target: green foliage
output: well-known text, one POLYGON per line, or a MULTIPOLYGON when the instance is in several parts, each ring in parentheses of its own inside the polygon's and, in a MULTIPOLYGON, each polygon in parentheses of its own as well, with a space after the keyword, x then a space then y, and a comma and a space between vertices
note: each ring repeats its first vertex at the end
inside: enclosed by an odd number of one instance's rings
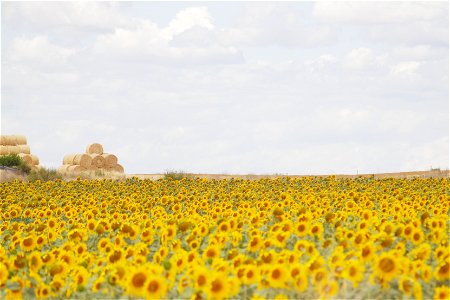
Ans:
POLYGON ((0 158, 0 165, 8 167, 15 168, 21 171, 26 174, 28 174, 31 172, 31 168, 16 154, 11 154, 7 155, 1 155, 0 158))
POLYGON ((0 165, 8 167, 16 167, 20 166, 23 162, 21 158, 16 154, 11 154, 7 155, 1 155, 0 158, 0 165))
POLYGON ((164 174, 164 179, 173 180, 181 180, 184 178, 192 178, 192 174, 189 174, 183 171, 166 171, 164 174))
POLYGON ((58 179, 62 179, 63 177, 54 169, 41 168, 37 170, 33 170, 28 176, 28 181, 35 181, 39 180, 43 182, 49 181, 53 181, 58 179))

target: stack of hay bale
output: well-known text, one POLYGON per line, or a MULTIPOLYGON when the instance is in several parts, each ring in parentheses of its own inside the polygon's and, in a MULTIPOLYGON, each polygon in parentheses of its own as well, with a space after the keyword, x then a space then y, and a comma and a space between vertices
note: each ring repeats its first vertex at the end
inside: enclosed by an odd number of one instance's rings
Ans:
POLYGON ((57 170, 61 173, 74 173, 94 171, 100 171, 113 172, 124 173, 124 168, 119 164, 116 156, 112 154, 104 153, 102 145, 97 143, 87 145, 86 153, 82 154, 70 154, 65 156, 63 160, 63 165, 57 170))
POLYGON ((39 160, 37 156, 33 154, 31 154, 29 145, 27 145, 27 140, 25 136, 21 135, 0 135, 0 155, 16 154, 21 157, 23 161, 33 169, 39 168, 39 160))

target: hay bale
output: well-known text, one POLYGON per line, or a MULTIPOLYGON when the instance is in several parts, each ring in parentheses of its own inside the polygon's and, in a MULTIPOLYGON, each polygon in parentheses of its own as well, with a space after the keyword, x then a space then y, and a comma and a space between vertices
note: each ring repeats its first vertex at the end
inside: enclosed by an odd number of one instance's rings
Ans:
POLYGON ((37 165, 39 165, 39 159, 36 155, 32 154, 30 154, 30 155, 32 159, 32 164, 36 166, 37 165))
POLYGON ((107 167, 114 167, 118 162, 118 160, 116 156, 112 154, 105 153, 101 155, 103 156, 105 163, 104 161, 104 166, 107 167))
POLYGON ((7 146, 16 146, 17 144, 15 136, 11 135, 3 135, 2 138, 2 145, 7 146))
POLYGON ((87 168, 88 171, 93 172, 100 170, 102 169, 100 167, 99 169, 96 165, 92 164, 91 165, 91 166, 87 168))
POLYGON ((33 159, 31 155, 29 154, 20 153, 18 154, 21 159, 26 163, 24 164, 31 165, 29 166, 33 165, 33 159))
POLYGON ((90 156, 92 159, 91 165, 98 167, 96 168, 101 168, 103 167, 105 163, 105 159, 104 158, 102 155, 94 154, 90 154, 90 156))
POLYGON ((78 173, 82 172, 87 171, 87 168, 79 165, 70 165, 67 169, 68 172, 78 173))
POLYGON ((4 135, 0 135, 0 145, 2 146, 6 146, 6 136, 4 135))
POLYGON ((17 146, 7 146, 9 154, 19 154, 20 152, 20 148, 17 146))
POLYGON ((88 154, 70 154, 63 157, 63 164, 72 165, 79 165, 85 168, 87 168, 91 165, 92 159, 88 154))
POLYGON ((77 154, 74 159, 73 162, 74 164, 79 165, 84 168, 86 169, 90 166, 92 162, 92 158, 87 154, 77 154))
POLYGON ((113 171, 121 173, 124 173, 124 169, 122 165, 118 164, 116 164, 112 169, 113 171))
POLYGON ((101 144, 97 143, 93 143, 93 144, 88 145, 86 151, 87 154, 96 154, 100 155, 103 154, 103 148, 101 144))
POLYGON ((58 173, 62 173, 63 174, 68 172, 68 167, 72 165, 67 164, 63 164, 63 165, 59 167, 57 171, 58 173))
POLYGON ((71 165, 75 163, 73 163, 75 156, 78 154, 67 154, 69 155, 65 155, 63 159, 63 165, 71 165))
POLYGON ((21 135, 15 135, 15 140, 18 146, 19 145, 25 145, 27 144, 27 140, 25 136, 21 135))
POLYGON ((23 145, 24 144, 16 146, 19 148, 20 153, 29 154, 30 154, 30 147, 27 145, 23 145))
POLYGON ((5 155, 9 154, 9 151, 8 146, 0 145, 0 155, 5 155))

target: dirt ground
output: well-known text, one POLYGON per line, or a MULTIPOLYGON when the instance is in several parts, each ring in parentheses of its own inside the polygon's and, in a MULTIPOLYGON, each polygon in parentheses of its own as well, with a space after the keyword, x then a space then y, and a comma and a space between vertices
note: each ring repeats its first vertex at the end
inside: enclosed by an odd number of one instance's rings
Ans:
MULTIPOLYGON (((373 177, 377 179, 384 178, 413 178, 417 177, 422 178, 450 178, 450 170, 434 170, 432 171, 425 171, 405 172, 391 173, 369 174, 348 175, 342 174, 333 174, 338 178, 369 178, 373 177)), ((300 178, 301 177, 325 177, 332 176, 332 174, 328 175, 285 175, 281 174, 267 175, 258 175, 252 174, 242 175, 220 174, 188 174, 189 176, 203 178, 220 180, 223 179, 229 179, 233 178, 240 179, 246 179, 255 180, 263 178, 270 178, 272 179, 282 177, 300 178)), ((107 176, 108 178, 115 179, 119 179, 136 177, 142 179, 148 179, 155 180, 164 178, 164 174, 126 174, 125 177, 122 173, 115 176, 107 176)), ((7 182, 15 179, 24 180, 26 179, 26 177, 16 172, 0 170, 0 182, 7 182)), ((65 178, 65 180, 73 180, 76 176, 74 176, 65 178)), ((89 177, 96 180, 100 177, 91 176, 89 177)))
MULTIPOLYGON (((373 177, 377 179, 382 178, 413 178, 417 177, 424 178, 450 178, 450 170, 433 170, 431 171, 424 171, 404 172, 390 173, 368 174, 349 175, 343 174, 334 174, 337 178, 369 178, 373 177)), ((262 178, 271 178, 288 177, 295 178, 311 176, 312 177, 325 177, 332 176, 333 174, 327 175, 284 175, 280 174, 270 175, 256 175, 252 174, 242 175, 216 174, 188 174, 195 177, 220 180, 221 179, 229 179, 233 178, 246 179, 256 180, 262 178)), ((156 180, 164 177, 164 174, 127 174, 126 176, 127 178, 136 177, 142 179, 147 179, 156 180)))

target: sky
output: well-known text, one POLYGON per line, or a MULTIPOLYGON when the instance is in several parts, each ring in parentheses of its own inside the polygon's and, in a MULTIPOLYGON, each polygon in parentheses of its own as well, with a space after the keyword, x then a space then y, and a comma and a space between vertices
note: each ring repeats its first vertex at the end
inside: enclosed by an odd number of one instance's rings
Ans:
POLYGON ((25 134, 31 149, 44 167, 57 168, 66 154, 84 152, 88 143, 101 142, 105 152, 115 154, 128 174, 159 173, 174 170, 196 173, 253 174, 353 174, 427 170, 434 168, 449 169, 449 6, 448 2, 377 2, 1 2, 1 134, 25 134))

